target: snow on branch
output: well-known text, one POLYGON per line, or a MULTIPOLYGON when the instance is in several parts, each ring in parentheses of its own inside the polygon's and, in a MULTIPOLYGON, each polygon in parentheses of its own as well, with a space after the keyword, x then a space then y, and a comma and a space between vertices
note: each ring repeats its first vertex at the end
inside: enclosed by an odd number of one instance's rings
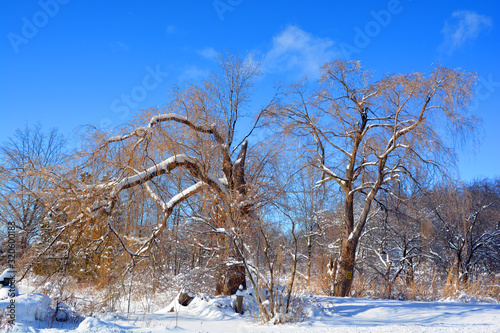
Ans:
POLYGON ((141 139, 145 137, 148 131, 148 129, 142 126, 135 129, 130 133, 126 135, 120 136, 120 135, 112 137, 107 140, 108 143, 117 142, 126 140, 131 137, 134 136, 141 138, 141 139))
POLYGON ((106 141, 109 143, 124 141, 132 137, 136 137, 139 138, 138 143, 142 141, 146 136, 152 127, 162 122, 172 121, 184 124, 188 126, 192 129, 199 132, 213 135, 217 143, 224 144, 224 140, 218 131, 215 124, 196 124, 194 123, 186 117, 173 113, 168 113, 155 116, 151 118, 147 126, 142 126, 135 128, 130 134, 113 136, 106 141))
POLYGON ((204 181, 200 181, 182 191, 173 197, 166 203, 159 199, 159 198, 151 189, 147 184, 147 190, 151 197, 161 205, 165 215, 159 227, 155 228, 151 236, 146 241, 137 254, 140 256, 147 251, 148 251, 151 245, 158 235, 166 229, 167 225, 168 218, 173 211, 174 207, 190 197, 201 191, 207 185, 204 181))
POLYGON ((184 154, 177 154, 147 169, 132 176, 127 177, 118 182, 112 182, 99 186, 107 188, 114 187, 110 194, 111 198, 117 197, 117 194, 124 190, 146 182, 160 175, 169 173, 169 172, 178 167, 183 166, 189 169, 202 181, 217 192, 227 195, 227 190, 218 178, 213 175, 208 173, 206 175, 202 170, 202 166, 198 159, 184 154))
POLYGON ((202 180, 182 191, 173 197, 167 202, 164 202, 151 188, 147 182, 143 184, 151 198, 160 205, 164 212, 167 212, 172 209, 179 203, 189 197, 201 191, 201 189, 206 185, 202 180))
POLYGON ((149 123, 148 128, 150 128, 155 125, 161 122, 169 121, 173 121, 184 124, 195 130, 199 132, 206 133, 213 135, 216 140, 219 144, 223 144, 224 140, 217 130, 215 124, 205 125, 200 125, 196 124, 191 121, 186 117, 182 116, 172 113, 164 114, 152 117, 149 123))
POLYGON ((319 167, 319 169, 328 175, 330 177, 323 179, 316 182, 315 187, 319 187, 324 183, 328 181, 333 180, 343 187, 344 187, 346 183, 345 179, 344 179, 340 177, 336 174, 332 170, 321 163, 319 167))

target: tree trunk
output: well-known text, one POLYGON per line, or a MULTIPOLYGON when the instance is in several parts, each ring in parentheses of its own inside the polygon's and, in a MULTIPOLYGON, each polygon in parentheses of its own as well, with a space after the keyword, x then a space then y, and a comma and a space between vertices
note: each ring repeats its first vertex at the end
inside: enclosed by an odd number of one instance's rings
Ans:
POLYGON ((386 279, 385 281, 384 292, 384 296, 385 298, 390 299, 392 291, 392 283, 391 281, 386 279))
POLYGON ((311 285, 311 275, 312 257, 312 243, 311 236, 308 236, 307 241, 308 260, 307 265, 307 287, 310 287, 311 285))
POLYGON ((413 261, 411 257, 409 259, 408 257, 407 263, 408 269, 406 273, 406 282, 407 286, 413 286, 414 282, 414 272, 413 261))
POLYGON ((397 274, 391 282, 390 273, 392 264, 390 263, 387 264, 385 275, 384 278, 385 285, 384 288, 384 297, 390 299, 390 298, 392 291, 392 285, 395 280, 397 276, 397 274))
POLYGON ((234 295, 238 290, 240 285, 243 286, 243 289, 246 289, 246 277, 245 270, 244 266, 234 265, 225 269, 218 280, 216 287, 216 295, 234 295))
MULTIPOLYGON (((248 143, 246 140, 242 145, 236 161, 233 165, 230 161, 226 161, 224 170, 226 177, 230 182, 231 191, 237 192, 240 196, 244 197, 246 193, 245 166, 246 156, 248 143)), ((246 274, 244 266, 240 265, 231 265, 221 274, 216 286, 216 294, 231 295, 236 293, 240 285, 246 290, 246 274)), ((251 207, 241 207, 238 215, 236 218, 240 224, 252 214, 251 207)), ((239 254, 236 258, 237 261, 242 262, 243 258, 239 254)), ((232 244, 228 244, 228 247, 231 248, 232 244)))
POLYGON ((334 296, 339 297, 345 297, 349 295, 351 288, 353 280, 354 269, 355 263, 355 258, 357 243, 354 239, 345 239, 342 243, 341 252, 341 256, 335 278, 334 292, 334 296))

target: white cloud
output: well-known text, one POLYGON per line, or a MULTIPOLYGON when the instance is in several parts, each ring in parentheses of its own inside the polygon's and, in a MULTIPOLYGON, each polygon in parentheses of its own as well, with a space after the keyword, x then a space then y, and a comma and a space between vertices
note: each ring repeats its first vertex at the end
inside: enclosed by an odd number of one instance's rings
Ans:
POLYGON ((492 27, 493 23, 490 17, 470 11, 457 11, 452 14, 451 19, 446 22, 441 32, 444 36, 444 40, 441 46, 441 50, 450 53, 464 45, 468 41, 477 39, 480 33, 488 28, 492 27))
POLYGON ((115 41, 110 45, 113 51, 120 50, 126 50, 126 51, 130 49, 131 48, 127 45, 119 41, 115 41))
POLYGON ((198 51, 197 51, 199 55, 210 60, 214 60, 217 59, 218 53, 211 47, 206 47, 202 49, 198 51))
POLYGON ((271 72, 293 71, 300 75, 307 75, 311 77, 318 77, 320 73, 319 69, 325 62, 330 61, 339 56, 339 52, 333 49, 334 43, 331 39, 317 37, 303 30, 296 26, 288 26, 285 30, 273 38, 271 50, 266 54, 264 66, 265 70, 271 72))
POLYGON ((200 80, 204 79, 208 77, 210 72, 207 70, 201 69, 196 66, 193 65, 186 68, 179 77, 181 81, 189 81, 193 83, 200 80))
POLYGON ((177 28, 173 25, 169 25, 167 26, 165 31, 167 35, 174 34, 177 30, 177 28))

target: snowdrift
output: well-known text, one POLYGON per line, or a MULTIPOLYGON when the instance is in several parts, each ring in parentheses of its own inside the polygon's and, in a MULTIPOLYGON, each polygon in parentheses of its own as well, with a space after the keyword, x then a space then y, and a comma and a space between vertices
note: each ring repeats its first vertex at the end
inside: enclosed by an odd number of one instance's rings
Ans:
MULTIPOLYGON (((273 332, 277 330, 281 332, 328 332, 332 331, 353 332, 436 332, 461 332, 465 331, 488 332, 500 332, 500 304, 492 304, 476 302, 418 302, 328 297, 320 296, 303 296, 299 305, 305 317, 305 321, 294 324, 275 326, 271 324, 262 325, 258 322, 257 307, 251 296, 245 296, 243 315, 235 313, 235 296, 220 296, 198 295, 186 306, 175 306, 174 312, 169 312, 173 303, 156 313, 135 313, 128 316, 124 313, 105 313, 92 317, 82 318, 77 316, 61 304, 55 309, 53 300, 43 294, 31 293, 18 296, 14 298, 16 309, 16 323, 10 332, 38 332, 42 333, 69 332, 166 332, 170 331, 195 332, 273 332)), ((11 301, 7 299, 0 301, 0 309, 4 313, 11 301)), ((0 325, 0 332, 7 328, 4 316, 0 325)))

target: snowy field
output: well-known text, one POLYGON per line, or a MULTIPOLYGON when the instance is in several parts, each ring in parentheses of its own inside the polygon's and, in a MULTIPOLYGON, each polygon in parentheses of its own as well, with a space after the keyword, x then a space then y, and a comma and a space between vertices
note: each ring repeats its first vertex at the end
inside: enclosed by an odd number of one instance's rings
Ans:
MULTIPOLYGON (((43 294, 22 294, 15 298, 16 310, 16 323, 11 332, 134 332, 302 332, 466 332, 500 332, 500 304, 480 303, 464 297, 464 302, 419 302, 327 297, 321 296, 305 296, 299 305, 305 321, 299 324, 271 325, 273 324, 259 325, 253 309, 254 304, 249 297, 245 302, 245 312, 242 316, 234 312, 235 297, 217 296, 198 296, 186 307, 179 306, 177 311, 169 312, 171 305, 164 309, 151 314, 134 314, 127 318, 127 314, 113 313, 101 314, 96 317, 70 319, 63 322, 57 320, 70 316, 71 309, 61 310, 54 316, 50 298, 43 294)), ((0 300, 0 306, 3 310, 10 304, 8 299, 0 300)))

